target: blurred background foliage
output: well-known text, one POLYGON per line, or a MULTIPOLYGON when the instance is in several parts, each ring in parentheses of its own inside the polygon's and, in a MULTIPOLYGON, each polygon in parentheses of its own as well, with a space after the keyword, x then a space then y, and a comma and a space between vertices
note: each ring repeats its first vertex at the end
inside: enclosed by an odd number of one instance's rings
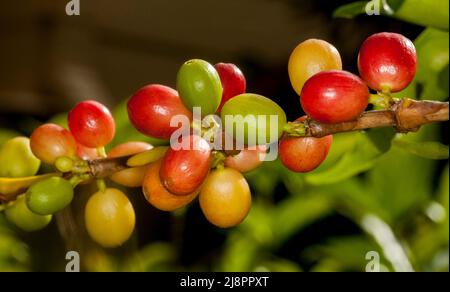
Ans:
MULTIPOLYGON (((92 271, 365 271, 367 253, 374 250, 381 255, 382 271, 449 271, 449 198, 448 123, 423 127, 419 132, 406 135, 395 134, 392 129, 381 129, 336 135, 329 157, 320 168, 310 174, 295 174, 282 167, 279 161, 265 163, 263 167, 247 175, 253 194, 254 201, 250 215, 240 226, 229 230, 219 230, 205 221, 197 203, 172 214, 159 212, 147 204, 139 189, 127 191, 137 213, 137 227, 134 237, 124 246, 115 250, 103 250, 88 239, 82 220, 83 206, 94 188, 82 185, 71 208, 58 214, 54 223, 42 232, 25 234, 9 226, 0 213, 0 271, 62 271, 65 266, 65 253, 69 250, 80 251, 83 270, 92 271)), ((247 73, 251 90, 271 96, 285 108, 291 120, 301 115, 298 98, 288 84, 286 63, 291 49, 299 42, 310 37, 324 38, 336 44, 344 59, 346 69, 356 72, 357 50, 363 39, 372 33, 385 30, 400 32, 415 40, 419 58, 418 74, 413 84, 398 96, 418 99, 449 100, 449 67, 448 0, 405 0, 371 1, 383 4, 380 16, 367 16, 363 11, 369 1, 313 1, 287 0, 283 1, 251 0, 247 8, 273 21, 278 19, 270 16, 275 10, 266 9, 276 1, 281 4, 303 29, 283 32, 289 37, 280 36, 286 46, 280 53, 280 62, 273 48, 258 54, 270 58, 269 62, 258 56, 249 57, 252 51, 238 48, 226 59, 228 47, 214 55, 214 44, 205 46, 197 39, 174 59, 195 54, 199 57, 235 62, 247 73)), ((10 91, 0 90, 1 109, 0 128, 0 145, 9 138, 30 133, 32 129, 52 116, 51 121, 65 125, 65 114, 53 115, 59 111, 66 111, 71 105, 57 105, 49 111, 31 111, 25 104, 21 110, 6 107, 10 91)), ((132 140, 149 141, 157 146, 166 142, 143 137, 128 123, 124 94, 120 99, 106 98, 106 102, 114 105, 118 134, 113 144, 132 140)), ((143 71, 152 76, 163 70, 162 61, 145 68, 129 66, 121 73, 150 84, 161 79, 140 75, 143 71)), ((277 23, 253 23, 249 21, 239 25, 248 25, 248 32, 257 27, 264 31, 277 23)), ((212 14, 216 9, 199 0, 203 6, 200 14, 212 14)), ((238 8, 241 1, 225 1, 219 5, 238 8)), ((76 82, 87 80, 85 72, 76 71, 80 76, 76 82)), ((99 92, 80 90, 73 94, 84 100, 83 92, 99 92)), ((238 39, 239 31, 228 31, 232 38, 238 39)), ((52 100, 61 93, 46 91, 52 100)), ((120 13, 126 14, 133 10, 133 1, 129 1, 130 8, 120 13)), ((117 94, 136 90, 122 87, 117 94)), ((158 1, 148 1, 156 7, 163 5, 158 1)), ((8 82, 2 72, 0 85, 8 82)), ((143 42, 144 48, 153 42, 143 42)), ((118 85, 110 85, 111 92, 118 85)), ((170 73, 175 77, 176 67, 170 73)), ((232 45, 240 45, 237 39, 232 45)), ((166 46, 173 49, 169 41, 166 46)))

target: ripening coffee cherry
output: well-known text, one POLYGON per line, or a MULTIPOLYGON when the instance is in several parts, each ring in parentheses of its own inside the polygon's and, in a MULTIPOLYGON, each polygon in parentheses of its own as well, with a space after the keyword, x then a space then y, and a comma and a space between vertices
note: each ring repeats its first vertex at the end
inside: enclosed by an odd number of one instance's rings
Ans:
MULTIPOLYGON (((307 137, 290 137, 286 136, 282 138, 279 144, 279 157, 284 166, 285 166, 292 171, 302 173, 306 173, 312 171, 321 165, 326 158, 333 142, 333 136, 329 135, 321 138, 307 137)), ((306 116, 296 120, 301 122, 305 120, 306 116)))
POLYGON ((171 148, 167 151, 162 161, 162 165, 160 171, 160 177, 163 184, 169 192, 181 196, 191 194, 197 190, 202 184, 209 172, 212 158, 211 152, 211 148, 207 141, 200 137, 195 135, 191 135, 186 137, 182 137, 183 140, 181 141, 184 145, 183 149, 176 150, 171 148))
POLYGON ((193 110, 194 107, 201 107, 202 115, 205 116, 215 113, 219 107, 221 101, 223 89, 219 75, 214 67, 206 61, 195 59, 186 62, 181 67, 177 75, 177 89, 183 102, 188 109, 193 110))
POLYGON ((143 192, 145 197, 150 204, 159 210, 171 212, 181 208, 187 205, 193 201, 197 196, 199 191, 197 190, 190 194, 184 196, 180 196, 172 194, 165 188, 161 182, 159 172, 160 174, 161 160, 150 165, 145 176, 143 183, 143 192))
POLYGON ((68 116, 68 123, 71 132, 77 142, 89 148, 95 148, 102 147, 111 142, 115 134, 115 122, 108 108, 96 101, 89 100, 81 102, 74 107, 68 116))
POLYGON ((259 146, 256 146, 256 149, 250 149, 246 148, 238 153, 237 155, 228 156, 224 162, 225 166, 232 168, 242 173, 246 173, 251 171, 259 167, 263 162, 266 155, 267 147, 263 145, 259 146))
POLYGON ((385 32, 375 34, 366 39, 360 50, 358 58, 358 66, 361 77, 365 80, 369 87, 375 90, 383 92, 398 92, 406 88, 412 81, 416 73, 417 63, 417 58, 415 46, 409 39, 399 34, 385 32))
POLYGON ((91 196, 86 206, 85 213, 85 222, 87 230, 92 239, 102 246, 109 248, 120 246, 130 238, 133 232, 135 224, 135 213, 132 204, 124 193, 117 189, 109 188, 104 191, 100 191, 91 196))
POLYGON ((286 115, 282 108, 272 100, 260 95, 246 93, 235 97, 228 101, 222 108, 221 115, 224 131, 231 137, 237 141, 246 145, 263 145, 272 143, 278 141, 282 134, 286 123, 286 115))
POLYGON ((146 135, 151 137, 168 140, 179 127, 171 127, 170 122, 173 117, 179 115, 185 116, 190 120, 192 120, 192 112, 186 108, 181 100, 177 91, 167 86, 152 84, 142 88, 133 95, 128 102, 128 115, 131 122, 137 130, 146 135))
POLYGON ((201 208, 208 221, 217 226, 223 228, 229 228, 240 224, 246 217, 250 210, 252 200, 250 190, 247 182, 241 173, 231 168, 224 168, 215 170, 211 172, 202 187, 199 198, 201 208))
POLYGON ((77 142, 76 154, 78 157, 84 160, 92 160, 101 158, 96 148, 92 148, 86 147, 78 143, 77 142))
POLYGON ((45 124, 35 129, 30 138, 30 145, 34 155, 43 162, 49 164, 54 164, 57 158, 64 156, 67 157, 74 157, 76 153, 76 144, 75 140, 70 132, 62 127, 55 124, 45 124))
POLYGON ((37 173, 40 167, 40 160, 36 158, 32 152, 30 145, 30 140, 25 137, 17 137, 7 141, 0 149, 0 177, 8 177, 13 178, 33 176, 37 173))
POLYGON ((314 75, 322 71, 335 70, 342 70, 342 63, 340 55, 337 49, 332 45, 325 41, 316 39, 310 39, 301 43, 295 48, 290 57, 288 67, 289 75, 291 83, 295 91, 300 95, 305 82, 314 75))
POLYGON ((315 75, 308 80, 303 88, 301 95, 301 105, 308 116, 317 121, 325 123, 336 123, 352 121, 356 119, 361 115, 368 105, 369 97, 370 96, 368 87, 360 78, 353 74, 345 71, 332 70, 321 72, 315 75))
POLYGON ((74 194, 73 187, 70 182, 60 177, 53 177, 33 184, 26 193, 26 200, 28 208, 33 212, 39 215, 50 215, 62 210, 72 202, 74 194))
POLYGON ((48 215, 44 216, 36 214, 30 211, 26 203, 25 195, 20 195, 14 203, 5 210, 5 216, 8 221, 16 226, 22 230, 27 232, 31 232, 40 230, 46 227, 50 223, 52 219, 52 215, 48 215))
MULTIPOLYGON (((143 166, 126 169, 115 173, 109 178, 116 183, 130 188, 143 186, 142 185, 148 166, 143 166)), ((140 142, 128 142, 116 146, 108 153, 108 157, 112 158, 117 157, 132 155, 146 151, 150 150, 154 147, 148 143, 140 142)))
POLYGON ((240 69, 236 65, 229 63, 219 63, 215 65, 215 68, 219 74, 223 89, 223 91, 221 103, 217 112, 220 112, 223 106, 227 101, 236 96, 242 94, 246 92, 246 80, 244 75, 240 69))

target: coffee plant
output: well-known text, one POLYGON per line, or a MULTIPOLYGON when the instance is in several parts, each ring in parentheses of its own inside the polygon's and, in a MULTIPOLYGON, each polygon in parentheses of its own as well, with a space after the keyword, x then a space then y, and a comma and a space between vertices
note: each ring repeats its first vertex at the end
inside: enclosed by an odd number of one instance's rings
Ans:
MULTIPOLYGON (((315 201, 309 196, 283 203, 278 213, 263 204, 251 194, 252 189, 262 196, 265 188, 270 189, 273 179, 257 169, 271 169, 275 174, 283 165, 288 188, 302 190, 304 184, 350 190, 342 202, 362 228, 379 243, 380 238, 372 227, 382 224, 386 211, 363 195, 363 188, 351 178, 378 165, 368 179, 375 185, 377 180, 387 180, 395 189, 395 178, 389 176, 394 170, 405 171, 416 160, 407 160, 401 151, 429 159, 448 159, 448 147, 436 142, 422 141, 432 136, 429 124, 448 121, 447 93, 432 88, 430 81, 438 72, 428 72, 432 65, 421 58, 428 49, 437 50, 443 45, 439 35, 448 33, 428 27, 415 43, 400 34, 384 32, 371 35, 361 46, 357 59, 359 72, 344 72, 340 54, 334 46, 323 40, 311 39, 302 42, 294 49, 288 62, 288 70, 292 87, 299 96, 298 120, 288 121, 283 109, 269 98, 251 92, 242 71, 234 64, 221 63, 214 65, 199 59, 186 61, 176 75, 176 89, 157 84, 147 85, 136 91, 127 101, 127 124, 135 127, 124 130, 107 107, 92 99, 75 105, 67 117, 67 127, 50 122, 37 127, 30 137, 13 137, 0 142, 0 209, 9 223, 26 232, 34 232, 45 228, 56 215, 72 203, 78 187, 95 186, 84 208, 84 220, 87 233, 99 245, 108 248, 119 247, 129 240, 135 228, 135 208, 126 194, 126 189, 139 187, 148 204, 164 212, 178 212, 197 199, 206 220, 218 228, 230 228, 243 223, 247 226, 260 225, 253 234, 261 244, 276 235, 273 245, 287 237, 297 226, 295 222, 284 223, 284 215, 297 209, 304 211, 298 222, 311 220, 330 209, 329 201, 323 197, 315 201), (280 163, 265 161, 272 149, 278 149, 280 163), (130 137, 118 143, 115 137, 118 131, 132 133, 137 139, 130 137), (359 207, 370 210, 369 215, 355 212, 359 207), (252 208, 254 202, 254 216, 247 223, 246 218, 252 208), (421 97, 414 88, 420 83, 423 88, 421 97), (303 175, 300 184, 292 183, 297 175, 303 175), (333 151, 333 143, 339 143, 338 150, 333 151), (439 100, 423 100, 422 95, 439 100), (138 132, 148 137, 144 142, 138 132), (280 230, 265 232, 275 226, 280 230), (176 143, 190 147, 175 147, 176 143)), ((234 239, 236 247, 225 252, 233 254, 253 240, 236 231, 234 239)), ((336 254, 346 243, 339 242, 328 252, 336 254)), ((336 14, 351 14, 351 8, 342 7, 336 14)), ((225 262, 223 269, 240 270, 247 266, 230 267, 225 262)), ((388 263, 398 270, 398 264, 386 255, 388 263)), ((251 247, 248 255, 257 252, 251 247)), ((317 196, 324 192, 318 188, 317 196)), ((420 160, 425 168, 428 163, 420 160)), ((411 185, 408 190, 415 191, 411 185)))

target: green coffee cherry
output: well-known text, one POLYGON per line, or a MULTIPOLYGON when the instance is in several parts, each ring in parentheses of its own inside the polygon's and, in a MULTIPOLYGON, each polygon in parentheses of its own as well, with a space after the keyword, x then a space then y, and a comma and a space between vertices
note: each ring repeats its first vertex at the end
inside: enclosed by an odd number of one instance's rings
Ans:
POLYGON ((22 230, 28 232, 37 231, 42 229, 48 225, 52 219, 52 215, 43 216, 36 214, 29 210, 27 206, 25 196, 21 194, 13 204, 6 209, 4 213, 7 220, 22 230))
POLYGON ((186 107, 191 110, 195 107, 201 107, 202 115, 206 116, 210 114, 214 114, 217 110, 221 102, 223 89, 219 75, 214 67, 205 60, 190 60, 183 64, 178 73, 177 78, 177 89, 182 100, 186 107))
POLYGON ((54 177, 44 180, 33 185, 29 188, 26 194, 26 202, 29 209, 33 212, 40 215, 48 215, 53 214, 63 209, 70 204, 73 198, 74 194, 73 188, 70 182, 60 177, 54 177))
POLYGON ((0 152, 0 177, 9 177, 13 178, 22 177, 26 177, 35 175, 38 171, 41 163, 39 159, 34 156, 31 150, 30 146, 30 142, 28 138, 24 137, 17 137, 8 141, 1 147, 0 152))
POLYGON ((221 112, 221 116, 224 130, 228 135, 232 136, 238 141, 250 145, 272 143, 277 141, 281 136, 287 121, 286 115, 281 107, 271 100, 260 95, 252 94, 242 94, 228 101, 223 107, 221 112))

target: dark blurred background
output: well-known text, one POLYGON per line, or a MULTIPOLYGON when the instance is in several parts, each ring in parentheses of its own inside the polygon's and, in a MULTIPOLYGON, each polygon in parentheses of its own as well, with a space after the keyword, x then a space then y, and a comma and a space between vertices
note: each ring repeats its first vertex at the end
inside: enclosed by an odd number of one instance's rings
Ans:
POLYGON ((192 1, 178 0, 133 0, 127 1, 81 0, 81 16, 68 16, 64 13, 68 0, 20 0, 0 2, 0 125, 16 120, 17 115, 31 115, 41 119, 69 109, 78 101, 86 99, 96 99, 112 106, 123 100, 144 84, 161 83, 174 86, 176 73, 181 63, 190 58, 203 58, 213 63, 221 61, 237 63, 246 74, 249 82, 249 90, 268 96, 278 101, 288 112, 289 118, 297 118, 300 113, 298 98, 290 86, 287 74, 287 60, 292 49, 300 42, 308 38, 322 38, 334 44, 342 55, 345 68, 354 71, 356 50, 364 39, 371 33, 381 31, 396 31, 414 39, 422 29, 383 17, 360 17, 356 21, 331 18, 332 11, 338 6, 351 1, 309 0, 233 0, 221 1, 199 0, 192 1))

